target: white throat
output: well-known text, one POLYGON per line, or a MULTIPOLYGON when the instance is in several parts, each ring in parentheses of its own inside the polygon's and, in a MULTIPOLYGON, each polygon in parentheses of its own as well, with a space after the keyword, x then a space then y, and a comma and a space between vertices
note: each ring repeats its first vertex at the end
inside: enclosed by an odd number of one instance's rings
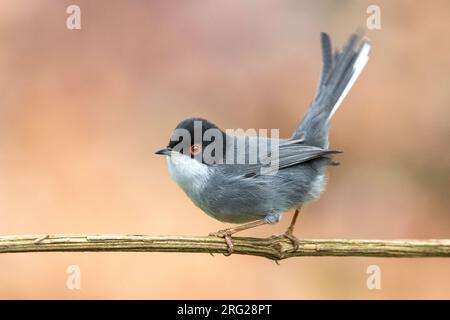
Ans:
POLYGON ((172 178, 186 193, 192 200, 196 203, 201 193, 205 187, 210 175, 210 171, 207 165, 203 164, 188 156, 176 152, 172 152, 171 156, 166 156, 169 172, 172 178))

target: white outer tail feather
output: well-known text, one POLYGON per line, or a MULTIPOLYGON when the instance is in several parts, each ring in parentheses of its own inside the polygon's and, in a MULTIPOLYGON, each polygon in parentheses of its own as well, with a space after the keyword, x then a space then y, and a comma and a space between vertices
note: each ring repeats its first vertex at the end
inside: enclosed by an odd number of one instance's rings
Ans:
POLYGON ((370 44, 369 42, 365 42, 362 47, 360 52, 355 61, 353 68, 354 72, 347 85, 339 98, 333 108, 328 118, 328 122, 330 120, 336 111, 340 106, 342 102, 363 70, 367 63, 369 58, 370 44))

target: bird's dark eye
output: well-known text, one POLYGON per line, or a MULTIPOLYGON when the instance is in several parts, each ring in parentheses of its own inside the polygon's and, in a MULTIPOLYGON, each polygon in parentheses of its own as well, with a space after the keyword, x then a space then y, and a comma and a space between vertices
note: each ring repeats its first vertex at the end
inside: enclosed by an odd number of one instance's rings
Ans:
POLYGON ((193 157, 194 156, 200 153, 202 148, 200 144, 193 144, 190 148, 190 153, 193 157))

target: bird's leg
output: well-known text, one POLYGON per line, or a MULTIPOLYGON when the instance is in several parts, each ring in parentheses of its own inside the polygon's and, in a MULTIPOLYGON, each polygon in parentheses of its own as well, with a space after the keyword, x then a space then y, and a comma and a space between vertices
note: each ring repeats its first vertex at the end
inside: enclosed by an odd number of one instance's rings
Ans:
POLYGON ((242 231, 259 226, 263 225, 267 223, 264 219, 260 220, 259 220, 245 224, 244 224, 234 227, 221 230, 209 234, 210 236, 214 236, 224 238, 227 244, 228 250, 228 254, 224 254, 228 256, 232 254, 233 252, 233 243, 231 237, 234 234, 238 232, 242 231))
POLYGON ((286 231, 283 234, 275 236, 277 237, 282 236, 288 238, 292 243, 294 247, 294 250, 297 250, 299 247, 299 240, 295 237, 293 233, 294 227, 299 215, 300 211, 300 209, 296 209, 294 215, 290 224, 286 231))

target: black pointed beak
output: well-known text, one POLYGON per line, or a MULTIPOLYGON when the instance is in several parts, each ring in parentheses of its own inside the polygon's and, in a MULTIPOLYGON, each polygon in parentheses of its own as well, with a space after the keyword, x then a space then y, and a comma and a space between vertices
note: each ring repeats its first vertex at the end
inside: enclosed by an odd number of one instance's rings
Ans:
POLYGON ((155 154, 160 155, 170 155, 172 151, 173 150, 169 147, 165 147, 165 148, 160 149, 155 152, 155 154))

